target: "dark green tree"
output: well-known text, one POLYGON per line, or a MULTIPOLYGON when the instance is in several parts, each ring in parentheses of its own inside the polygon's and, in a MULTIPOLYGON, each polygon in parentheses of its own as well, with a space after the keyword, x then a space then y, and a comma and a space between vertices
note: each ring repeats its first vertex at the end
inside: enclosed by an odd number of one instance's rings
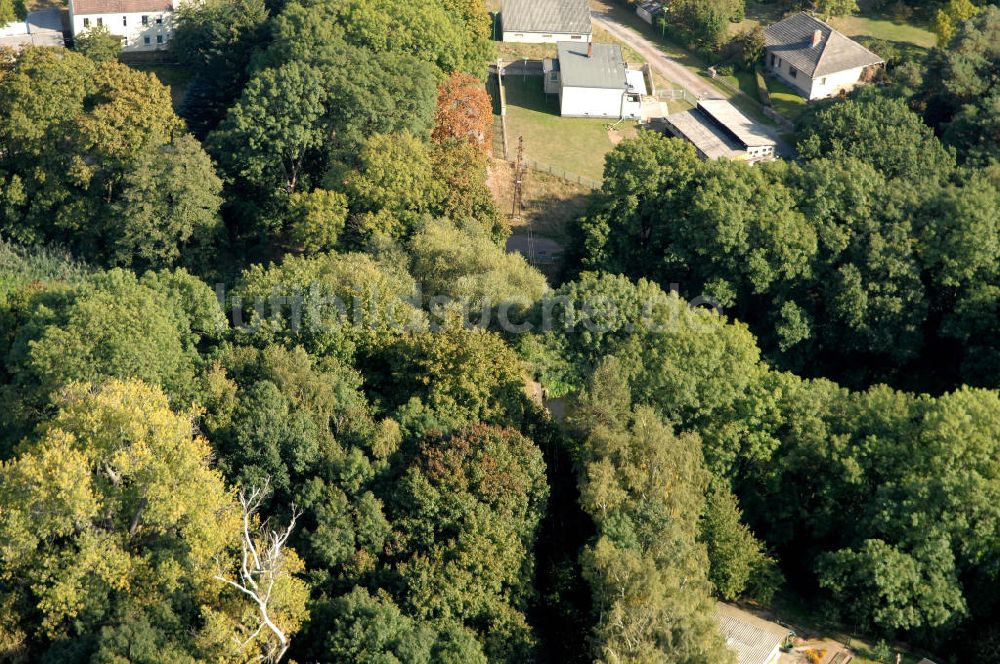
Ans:
POLYGON ((239 98, 248 80, 252 55, 265 44, 268 36, 267 25, 269 13, 264 0, 211 0, 207 2, 181 4, 175 15, 175 29, 170 41, 172 53, 184 64, 190 68, 194 75, 182 104, 180 113, 197 137, 203 138, 223 120, 229 107, 239 98))

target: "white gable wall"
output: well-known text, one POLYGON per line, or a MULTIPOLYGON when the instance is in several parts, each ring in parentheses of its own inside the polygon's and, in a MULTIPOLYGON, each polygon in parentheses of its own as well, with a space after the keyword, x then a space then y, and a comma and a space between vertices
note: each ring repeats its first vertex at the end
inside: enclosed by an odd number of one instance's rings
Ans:
POLYGON ((641 99, 636 95, 637 101, 629 101, 624 89, 585 88, 564 86, 560 92, 561 115, 566 117, 627 118, 639 118, 641 114, 641 99))
POLYGON ((860 67, 818 77, 813 79, 798 70, 793 77, 792 72, 793 68, 778 55, 768 52, 765 54, 767 70, 777 75, 782 81, 796 89, 802 96, 809 100, 818 99, 837 95, 843 91, 848 91, 860 84, 866 67, 860 67))
POLYGON ((843 91, 848 91, 860 84, 865 68, 866 67, 860 67, 848 70, 813 79, 811 88, 808 99, 816 99, 834 96, 843 91))
POLYGON ((591 41, 591 34, 553 33, 521 32, 514 32, 503 30, 503 42, 534 43, 552 43, 574 41, 586 43, 591 41))

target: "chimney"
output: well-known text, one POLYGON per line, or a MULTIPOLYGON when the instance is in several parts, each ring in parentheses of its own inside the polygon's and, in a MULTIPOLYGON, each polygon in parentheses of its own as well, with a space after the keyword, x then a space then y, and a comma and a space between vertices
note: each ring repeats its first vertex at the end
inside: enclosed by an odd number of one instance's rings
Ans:
POLYGON ((592 42, 588 42, 588 48, 587 57, 592 59, 593 55, 593 44, 592 42))
POLYGON ((814 33, 812 39, 812 47, 814 48, 818 46, 821 42, 823 38, 823 34, 822 31, 817 29, 814 33))

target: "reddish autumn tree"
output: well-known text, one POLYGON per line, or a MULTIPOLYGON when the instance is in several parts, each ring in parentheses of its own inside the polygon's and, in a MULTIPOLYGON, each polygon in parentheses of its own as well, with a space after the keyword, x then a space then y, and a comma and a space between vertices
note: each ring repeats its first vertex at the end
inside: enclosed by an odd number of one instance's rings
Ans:
POLYGON ((451 139, 468 142, 485 152, 489 152, 492 141, 492 103, 480 79, 467 73, 455 72, 439 88, 433 140, 438 143, 443 143, 451 139))

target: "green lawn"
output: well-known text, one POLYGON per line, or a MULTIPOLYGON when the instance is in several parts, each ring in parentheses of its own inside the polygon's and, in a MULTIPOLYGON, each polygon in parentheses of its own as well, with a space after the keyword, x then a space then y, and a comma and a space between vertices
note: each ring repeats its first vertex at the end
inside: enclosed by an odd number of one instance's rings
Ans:
MULTIPOLYGON (((935 47, 936 37, 932 32, 917 23, 899 21, 872 5, 876 4, 868 0, 861 0, 861 15, 856 15, 831 18, 828 22, 839 31, 852 38, 867 37, 903 44, 909 44, 925 49, 935 47)), ((757 25, 767 26, 782 19, 783 15, 781 2, 747 2, 746 20, 738 24, 730 24, 730 34, 735 34, 741 30, 750 29, 757 25)))
POLYGON ((786 119, 794 123, 806 109, 806 101, 796 90, 770 75, 766 80, 773 108, 786 119))
POLYGON ((600 181, 603 175, 604 156, 615 146, 610 136, 625 137, 634 135, 636 130, 633 122, 622 123, 615 132, 609 132, 608 127, 615 120, 566 118, 560 117, 557 97, 545 97, 542 87, 542 77, 524 77, 508 76, 503 79, 507 96, 507 126, 512 158, 516 153, 519 137, 524 137, 525 157, 570 173, 600 181))
POLYGON ((922 27, 885 18, 861 16, 849 16, 831 19, 830 24, 841 32, 853 38, 862 37, 870 37, 887 41, 910 44, 927 49, 933 48, 936 43, 936 36, 928 30, 922 27))

